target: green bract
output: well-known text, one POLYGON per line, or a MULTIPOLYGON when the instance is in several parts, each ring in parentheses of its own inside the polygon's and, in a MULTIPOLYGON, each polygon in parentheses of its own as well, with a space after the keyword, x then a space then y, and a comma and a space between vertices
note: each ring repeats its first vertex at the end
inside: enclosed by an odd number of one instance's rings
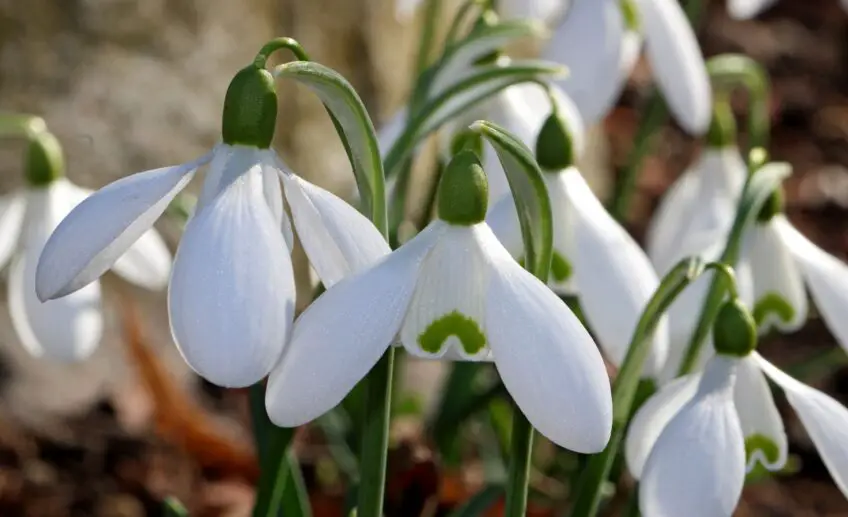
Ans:
POLYGON ((543 170, 558 171, 571 167, 574 163, 573 142, 566 121, 554 111, 545 121, 537 137, 535 150, 537 163, 543 170))
POLYGON ((229 85, 224 102, 222 126, 222 138, 225 143, 231 145, 243 145, 265 149, 270 147, 274 135, 277 111, 277 98, 273 77, 267 70, 252 63, 238 72, 229 85))
POLYGON ((454 156, 445 169, 438 188, 438 212, 439 218, 449 223, 457 225, 471 225, 482 222, 485 218, 488 206, 488 186, 487 179, 477 155, 468 149, 454 156))
POLYGON ((750 312, 740 299, 736 298, 723 303, 713 323, 713 338, 715 350, 719 354, 740 357, 745 357, 756 348, 757 338, 756 324, 750 312))
POLYGON ((48 131, 44 130, 30 136, 26 157, 25 173, 26 181, 30 186, 39 187, 45 186, 64 175, 64 159, 61 146, 56 138, 48 131))
POLYGON ((771 194, 759 212, 757 218, 757 223, 766 223, 771 220, 774 216, 783 212, 784 208, 784 197, 782 188, 778 186, 771 194))

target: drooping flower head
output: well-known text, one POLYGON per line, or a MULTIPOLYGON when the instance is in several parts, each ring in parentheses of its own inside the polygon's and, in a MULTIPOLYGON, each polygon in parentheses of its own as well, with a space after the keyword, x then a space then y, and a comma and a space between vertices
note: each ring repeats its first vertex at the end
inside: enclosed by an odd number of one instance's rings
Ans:
POLYGON ((535 428, 561 446, 583 452, 600 452, 609 438, 611 426, 611 394, 603 362, 593 340, 564 303, 540 281, 518 265, 484 222, 487 206, 486 178, 476 154, 468 150, 456 155, 443 173, 438 192, 438 218, 411 240, 374 266, 339 283, 316 300, 296 321, 290 344, 269 378, 266 403, 271 420, 282 426, 295 426, 310 421, 335 406, 372 367, 396 338, 411 355, 424 358, 481 361, 493 361, 508 391, 535 428))
POLYGON ((293 217, 294 226, 315 269, 328 286, 389 251, 380 234, 364 216, 338 198, 288 171, 271 147, 276 122, 277 99, 272 75, 265 68, 266 54, 260 53, 255 62, 237 73, 230 85, 223 105, 222 141, 204 156, 184 164, 137 173, 106 186, 77 207, 61 223, 46 244, 36 272, 36 292, 43 301, 71 294, 94 281, 153 224, 201 166, 210 164, 194 214, 188 222, 178 250, 170 280, 168 303, 172 332, 179 349, 190 366, 209 381, 225 387, 243 387, 263 379, 279 357, 289 334, 294 310, 294 282, 291 263, 292 229, 283 203, 283 191, 293 217))
MULTIPOLYGON (((64 217, 91 192, 73 184, 64 176, 65 164, 61 144, 39 119, 40 125, 29 132, 25 164, 26 187, 21 191, 5 195, 0 202, 0 265, 11 261, 8 285, 8 296, 12 324, 21 342, 28 352, 37 357, 69 362, 83 360, 95 350, 102 336, 103 322, 99 282, 94 282, 65 298, 43 302, 36 297, 36 271, 38 258, 48 237, 64 217)), ((170 253, 158 233, 150 229, 112 265, 115 272, 131 282, 152 289, 164 288, 170 269, 170 253)))

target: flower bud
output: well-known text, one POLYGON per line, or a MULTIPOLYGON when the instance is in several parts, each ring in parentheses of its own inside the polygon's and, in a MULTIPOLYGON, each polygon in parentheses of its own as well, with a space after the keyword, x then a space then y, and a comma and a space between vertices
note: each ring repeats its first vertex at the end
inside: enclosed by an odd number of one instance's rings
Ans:
POLYGON ((450 224, 468 226, 482 222, 485 218, 488 201, 488 185, 486 175, 481 165, 478 157, 473 151, 464 150, 454 156, 445 169, 440 180, 438 191, 438 217, 450 224))
POLYGON ((558 171, 571 167, 574 163, 573 141, 566 120, 554 111, 545 121, 537 137, 535 150, 537 162, 543 170, 558 171))
POLYGON ((784 196, 782 188, 778 186, 772 193, 763 205, 757 217, 757 222, 761 224, 768 223, 774 216, 783 212, 784 208, 784 196))
POLYGON ((224 102, 222 129, 222 138, 225 143, 231 145, 244 145, 264 149, 269 147, 274 135, 277 111, 277 98, 273 76, 263 68, 252 64, 238 72, 229 85, 224 102))
POLYGON ((757 329, 756 324, 750 312, 739 298, 734 298, 724 303, 714 321, 713 326, 713 340, 716 353, 729 356, 744 357, 751 353, 757 346, 757 329))
POLYGON ((46 130, 31 134, 26 155, 25 172, 26 181, 29 185, 35 187, 43 187, 64 175, 64 158, 62 148, 55 136, 46 130))

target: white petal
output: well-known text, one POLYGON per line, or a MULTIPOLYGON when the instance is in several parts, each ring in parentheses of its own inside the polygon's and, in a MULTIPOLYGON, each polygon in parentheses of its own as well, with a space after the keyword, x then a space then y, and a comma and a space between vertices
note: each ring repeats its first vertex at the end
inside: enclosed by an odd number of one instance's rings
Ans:
POLYGON ((578 288, 573 269, 573 263, 575 255, 575 233, 577 218, 570 197, 566 171, 560 173, 545 173, 544 178, 551 204, 553 223, 553 259, 548 284, 556 293, 563 295, 578 295, 578 288))
POLYGON ((456 357, 465 360, 485 360, 489 354, 488 336, 484 332, 484 301, 488 270, 484 248, 487 243, 486 238, 492 232, 484 225, 476 225, 471 227, 447 225, 439 241, 432 249, 422 264, 416 288, 400 332, 401 342, 409 353, 417 357, 428 358, 456 357))
POLYGON ((739 361, 734 397, 745 439, 747 454, 747 471, 751 472, 758 460, 769 471, 775 471, 784 467, 787 457, 788 443, 782 420, 776 406, 770 389, 756 358, 751 355, 739 361))
POLYGON ((568 6, 570 0, 500 0, 497 6, 498 12, 502 17, 509 19, 533 19, 542 21, 546 23, 550 23, 556 19, 568 6))
POLYGON ((744 252, 750 264, 753 277, 754 308, 753 315, 759 323, 760 334, 765 334, 774 327, 785 332, 792 332, 802 327, 807 320, 807 297, 800 271, 793 256, 782 238, 779 226, 787 223, 783 215, 778 215, 766 224, 756 224, 749 228, 745 236, 744 252))
POLYGON ((558 445, 582 453, 597 453, 605 447, 610 437, 612 418, 612 406, 609 381, 603 361, 592 338, 565 304, 541 282, 518 265, 491 233, 486 247, 490 262, 490 283, 486 297, 486 330, 497 369, 507 389, 529 421, 541 433, 558 445))
POLYGON ((10 312, 13 325, 25 348, 33 355, 39 357, 43 356, 60 361, 77 361, 87 358, 95 349, 101 338, 103 325, 99 282, 93 282, 63 298, 42 303, 36 296, 35 288, 37 260, 50 233, 62 219, 74 206, 76 200, 71 193, 73 188, 65 179, 52 182, 48 187, 30 190, 27 195, 27 208, 25 229, 22 238, 22 252, 13 262, 8 283, 10 312))
POLYGON ((414 15, 416 10, 422 1, 423 0, 395 0, 395 17, 397 21, 402 22, 406 21, 414 15))
POLYGON ((663 430, 647 460, 640 480, 639 501, 642 514, 651 517, 730 517, 739 501, 745 478, 745 461, 744 440, 737 412, 733 403, 733 360, 717 356, 708 364, 695 397, 684 406, 663 430))
POLYGON ((660 388, 658 392, 651 396, 637 412, 628 427, 624 451, 628 469, 635 479, 640 479, 646 461, 656 441, 669 422, 696 393, 702 375, 698 373, 678 378, 660 388))
POLYGON ((142 234, 148 230, 176 195, 191 179, 195 170, 210 157, 205 157, 192 163, 142 172, 119 180, 99 190, 76 207, 59 225, 46 243, 38 265, 36 276, 36 289, 39 299, 46 300, 66 295, 88 284, 103 274, 142 234))
POLYGON ((710 122, 712 104, 711 99, 711 89, 705 63, 694 32, 680 4, 675 0, 642 0, 638 2, 644 28, 647 56, 651 64, 653 75, 671 111, 684 129, 695 135, 700 135, 706 132, 710 122))
POLYGON ((376 262, 391 251, 384 238, 372 223, 354 208, 333 194, 292 174, 282 174, 287 201, 290 206, 295 228, 310 262, 327 288, 349 275, 363 270, 376 262))
POLYGON ((5 266, 18 246, 19 237, 21 233, 25 208, 25 196, 19 193, 12 193, 0 198, 0 267, 5 266))
POLYGON ((824 251, 806 238, 786 220, 782 218, 777 220, 776 224, 786 246, 794 256, 806 282, 813 300, 828 327, 842 347, 848 350, 848 266, 840 260, 824 251))
POLYGON ((835 482, 844 495, 848 498, 848 409, 828 395, 801 383, 789 376, 758 355, 756 359, 764 372, 785 391, 788 401, 798 415, 835 482))
POLYGON ((216 385, 227 387, 244 387, 259 381, 268 373, 281 354, 293 319, 295 289, 291 263, 282 234, 264 198, 260 170, 257 165, 236 179, 191 219, 181 240, 174 265, 168 299, 172 332, 176 342, 187 363, 200 375, 216 385))
POLYGON ((282 358, 271 373, 267 384, 266 407, 271 420, 279 426, 292 427, 311 421, 332 408, 363 378, 383 354, 399 330, 413 294, 421 263, 444 229, 444 223, 436 222, 373 267, 342 281, 313 302, 299 318, 282 358))
POLYGON ((712 245, 719 241, 724 241, 735 217, 736 205, 747 176, 747 168, 738 150, 734 147, 718 148, 706 148, 698 159, 672 186, 662 200, 648 230, 647 241, 648 254, 659 273, 663 274, 688 254, 705 244, 712 245))
MULTIPOLYGON (((589 325, 594 331, 604 352, 615 365, 620 365, 626 356, 633 333, 645 307, 659 285, 659 280, 647 256, 633 239, 609 214, 594 195, 578 170, 574 169, 561 173, 574 215, 574 236, 572 261, 580 303, 589 325)), ((655 377, 664 365, 668 352, 668 331, 666 319, 662 317, 653 335, 650 352, 644 366, 645 374, 655 377)))
POLYGON ((622 74, 621 65, 622 42, 625 32, 624 20, 618 2, 614 0, 574 0, 562 24, 557 28, 542 55, 543 59, 551 60, 566 65, 569 69, 569 77, 558 83, 578 107, 585 123, 589 126, 596 124, 609 112, 621 90, 626 74, 622 74))
POLYGON ((776 0, 728 0, 727 5, 728 12, 731 17, 735 19, 749 19, 756 16, 774 4, 776 0))
POLYGON ((486 222, 501 243, 515 259, 520 259, 524 253, 524 247, 519 220, 516 212, 515 203, 511 196, 507 196, 502 198, 491 207, 486 217, 486 222))

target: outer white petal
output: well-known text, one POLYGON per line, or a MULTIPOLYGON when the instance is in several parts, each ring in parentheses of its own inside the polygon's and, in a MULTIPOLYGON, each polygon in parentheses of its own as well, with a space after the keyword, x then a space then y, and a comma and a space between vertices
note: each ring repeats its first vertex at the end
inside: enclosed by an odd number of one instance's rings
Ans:
POLYGON ((422 1, 423 0, 395 0, 395 17, 397 21, 404 22, 411 18, 422 1))
POLYGON ((709 362, 699 385, 698 392, 677 414, 662 431, 647 460, 640 480, 639 501, 642 514, 651 517, 730 517, 738 503, 745 479, 745 459, 744 440, 737 412, 733 402, 734 360, 717 356, 709 362))
POLYGON ((291 209, 294 225, 301 242, 312 265, 321 279, 328 288, 345 277, 362 270, 376 262, 391 251, 385 240, 373 224, 357 210, 333 194, 292 174, 282 174, 286 196, 291 209))
POLYGON ((288 335, 293 317, 295 292, 292 267, 283 237, 264 198, 259 165, 241 174, 188 222, 176 256, 168 297, 172 333, 185 360, 198 374, 215 384, 226 387, 244 387, 261 380, 279 358, 288 335))
POLYGON ((798 330, 806 322, 808 310, 807 297, 800 271, 793 256, 781 236, 780 225, 788 224, 784 216, 778 215, 766 224, 755 224, 746 233, 744 250, 750 264, 753 281, 754 307, 754 316, 760 321, 759 328, 761 334, 765 334, 774 327, 786 332, 798 330))
POLYGON ((401 342, 410 354, 424 358, 456 357, 465 360, 485 360, 489 355, 488 337, 485 332, 485 312, 484 305, 488 271, 484 249, 486 237, 492 233, 485 225, 479 224, 471 227, 446 225, 438 243, 432 248, 420 269, 418 282, 400 332, 401 342))
MULTIPOLYGON (((575 278, 581 306, 590 326, 598 337, 603 350, 615 365, 620 365, 626 356, 633 333, 645 307, 659 285, 659 280, 647 256, 633 239, 609 214, 594 195, 578 170, 572 169, 559 174, 565 186, 574 218, 573 264, 575 278)), ((643 369, 648 376, 656 376, 662 368, 668 353, 668 329, 664 317, 657 326, 652 339, 651 350, 643 369)))
POLYGON ((498 4, 498 13, 506 18, 517 19, 534 19, 542 21, 546 23, 550 23, 556 20, 568 6, 572 2, 569 0, 501 0, 498 4))
POLYGON ((757 461, 770 471, 780 470, 786 463, 788 451, 788 442, 781 417, 776 406, 770 389, 756 357, 752 355, 743 359, 739 362, 736 384, 734 390, 734 398, 745 438, 747 454, 747 471, 751 472, 757 461))
POLYGON ((756 16, 774 4, 776 0, 728 0, 727 5, 728 12, 731 17, 737 19, 749 19, 756 16))
POLYGON ((844 495, 848 498, 848 409, 828 395, 797 381, 761 357, 756 355, 756 359, 764 372, 785 391, 788 400, 806 429, 835 482, 844 495))
POLYGON ((94 350, 100 341, 103 325, 99 282, 93 282, 63 298, 42 303, 36 296, 35 288, 37 260, 50 233, 67 213, 73 208, 77 199, 73 194, 73 187, 63 178, 44 188, 30 190, 27 195, 27 212, 21 252, 13 262, 8 283, 11 319, 24 347, 33 355, 39 357, 43 356, 60 361, 77 361, 87 358, 94 350))
POLYGON ((700 184, 699 163, 688 169, 670 186, 661 199, 649 223, 646 234, 646 250, 653 263, 658 267, 662 266, 662 271, 669 270, 669 265, 673 261, 670 257, 678 254, 680 250, 674 249, 678 246, 677 237, 682 229, 690 219, 694 210, 700 184))
POLYGON ((642 0, 638 2, 644 28, 647 56, 650 61, 655 79, 675 117, 688 132, 697 135, 705 133, 710 123, 711 109, 711 89, 705 63, 695 35, 681 6, 676 0, 642 0))
POLYGON ((19 237, 21 232, 25 210, 25 196, 20 193, 16 192, 0 197, 0 267, 5 266, 18 246, 19 237))
POLYGON ((266 407, 271 420, 279 426, 292 427, 311 421, 332 408, 365 376, 386 350, 399 330, 414 292, 420 266, 430 249, 435 245, 444 229, 444 223, 435 222, 396 251, 371 268, 344 280, 318 298, 298 319, 290 341, 280 361, 272 371, 267 384, 266 407))
POLYGON ((664 386, 656 393, 639 409, 629 425, 625 442, 625 458, 629 470, 635 479, 640 479, 646 461, 662 431, 686 403, 690 401, 697 391, 700 380, 702 374, 698 373, 678 378, 664 386))
POLYGON ((601 451, 609 440, 612 421, 612 407, 610 386, 603 360, 591 337, 563 302, 541 282, 518 265, 490 232, 486 248, 489 260, 490 282, 486 296, 486 330, 497 369, 508 391, 533 426, 549 439, 561 446, 582 453, 595 453, 601 451))
POLYGON ((624 20, 618 2, 614 0, 574 0, 562 24, 557 28, 542 55, 543 59, 551 60, 566 65, 570 72, 569 77, 558 83, 578 107, 585 123, 590 126, 600 121, 612 107, 622 87, 625 77, 620 69, 622 62, 622 42, 625 32, 624 20))
POLYGON ((786 246, 794 256, 806 282, 813 300, 828 327, 842 347, 848 350, 848 265, 823 250, 807 239, 784 218, 776 219, 776 224, 786 246))
POLYGON ((195 170, 209 159, 208 156, 190 163, 143 172, 119 180, 101 189, 83 201, 61 222, 45 245, 36 272, 36 290, 39 299, 46 300, 66 295, 86 285, 99 277, 151 227, 176 195, 191 179, 195 170))

